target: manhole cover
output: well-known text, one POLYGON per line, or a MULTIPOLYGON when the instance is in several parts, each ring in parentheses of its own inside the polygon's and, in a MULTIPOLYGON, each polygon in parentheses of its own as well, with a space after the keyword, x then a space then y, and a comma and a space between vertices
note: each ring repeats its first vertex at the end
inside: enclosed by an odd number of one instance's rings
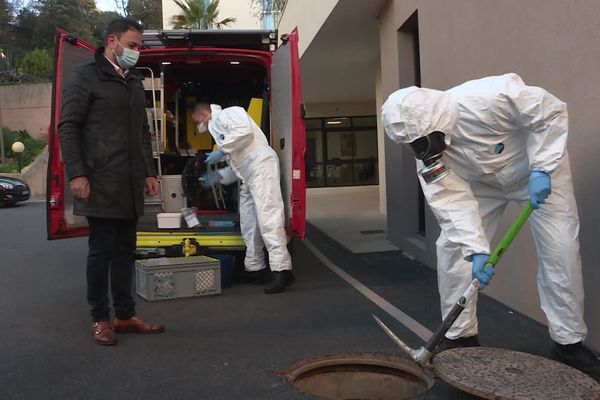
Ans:
POLYGON ((357 354, 344 354, 332 355, 310 359, 299 362, 286 371, 279 372, 288 378, 295 387, 303 391, 326 399, 349 400, 396 400, 411 399, 424 393, 432 387, 434 382, 432 376, 423 370, 409 359, 385 355, 359 353, 357 354))
POLYGON ((452 385, 464 391, 486 399, 503 400, 600 400, 600 384, 586 374, 560 363, 535 355, 502 349, 482 347, 457 348, 444 351, 436 355, 433 360, 435 372, 440 378, 452 385))

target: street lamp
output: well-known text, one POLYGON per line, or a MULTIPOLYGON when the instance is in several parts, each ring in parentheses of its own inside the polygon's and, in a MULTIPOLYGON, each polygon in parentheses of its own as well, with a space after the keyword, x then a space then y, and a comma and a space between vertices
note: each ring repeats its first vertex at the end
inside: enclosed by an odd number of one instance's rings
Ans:
POLYGON ((24 152, 25 148, 24 144, 19 141, 17 141, 13 143, 11 148, 14 153, 17 154, 18 162, 18 170, 20 174, 21 172, 21 167, 22 153, 24 152))

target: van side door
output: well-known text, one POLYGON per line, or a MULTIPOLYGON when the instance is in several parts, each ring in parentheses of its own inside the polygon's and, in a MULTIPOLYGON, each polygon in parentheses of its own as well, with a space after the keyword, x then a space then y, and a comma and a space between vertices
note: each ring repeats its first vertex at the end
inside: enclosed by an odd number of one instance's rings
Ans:
POLYGON ((51 120, 48 135, 48 143, 49 157, 47 175, 47 234, 49 240, 74 237, 86 236, 88 232, 87 222, 85 218, 73 215, 73 198, 69 187, 65 191, 66 179, 65 166, 61 156, 60 145, 58 134, 58 124, 60 120, 61 96, 63 87, 67 84, 68 80, 76 66, 93 60, 95 49, 92 45, 67 33, 58 27, 55 36, 54 61, 54 73, 52 91, 52 97, 51 120))
POLYGON ((301 238, 305 238, 306 202, 305 159, 306 141, 306 131, 303 113, 302 93, 298 47, 298 32, 296 27, 289 35, 284 36, 283 44, 276 50, 272 60, 271 77, 271 107, 272 145, 278 155, 280 163, 281 181, 286 213, 286 225, 289 233, 301 238))

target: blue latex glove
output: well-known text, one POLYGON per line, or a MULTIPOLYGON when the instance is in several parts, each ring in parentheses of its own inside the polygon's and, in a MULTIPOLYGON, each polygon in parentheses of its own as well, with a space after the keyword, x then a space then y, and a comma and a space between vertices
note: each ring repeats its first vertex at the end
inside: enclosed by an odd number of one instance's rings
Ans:
POLYGON ((480 282, 479 290, 483 290, 490 282, 495 273, 494 268, 489 267, 485 267, 485 264, 489 258, 489 254, 472 254, 472 275, 473 279, 477 278, 480 282))
POLYGON ((551 194, 551 179, 549 174, 545 172, 541 171, 532 171, 529 178, 529 188, 530 200, 533 207, 535 209, 539 208, 539 205, 544 203, 546 198, 551 194))
POLYGON ((206 153, 207 157, 205 161, 206 164, 216 164, 223 158, 225 154, 219 149, 218 150, 208 153, 206 153))
POLYGON ((204 174, 200 180, 200 184, 202 188, 207 189, 221 182, 222 178, 221 174, 216 171, 210 170, 204 174))

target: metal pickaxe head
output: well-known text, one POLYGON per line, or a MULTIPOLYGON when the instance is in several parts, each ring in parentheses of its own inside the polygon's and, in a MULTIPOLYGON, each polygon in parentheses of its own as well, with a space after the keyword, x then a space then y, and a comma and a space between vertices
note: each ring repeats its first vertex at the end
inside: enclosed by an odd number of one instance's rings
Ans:
POLYGON ((408 355, 416 362, 423 367, 429 367, 432 353, 423 346, 417 349, 412 348, 400 339, 397 335, 392 332, 390 328, 383 323, 378 317, 372 314, 373 317, 379 325, 392 340, 408 355))

